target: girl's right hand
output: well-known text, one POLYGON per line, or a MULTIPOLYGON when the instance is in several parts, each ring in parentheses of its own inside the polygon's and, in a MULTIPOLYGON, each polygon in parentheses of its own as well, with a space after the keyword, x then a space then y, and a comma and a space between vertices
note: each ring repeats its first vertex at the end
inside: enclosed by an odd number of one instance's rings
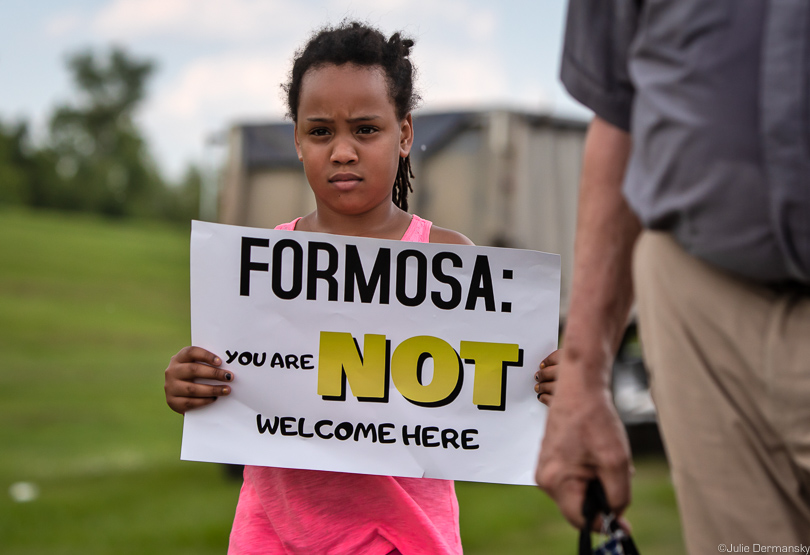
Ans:
POLYGON ((165 372, 165 382, 164 387, 167 403, 171 409, 183 415, 187 410, 211 404, 220 396, 228 395, 231 391, 230 385, 212 385, 196 383, 196 379, 207 379, 228 382, 233 382, 233 372, 218 367, 222 364, 222 360, 217 356, 202 348, 190 346, 182 349, 173 357, 165 372))

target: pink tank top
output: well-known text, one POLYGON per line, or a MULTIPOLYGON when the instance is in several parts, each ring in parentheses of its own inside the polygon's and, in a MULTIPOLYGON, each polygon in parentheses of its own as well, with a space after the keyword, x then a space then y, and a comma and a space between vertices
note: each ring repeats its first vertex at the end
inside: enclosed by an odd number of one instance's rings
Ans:
MULTIPOLYGON (((328 554, 332 555, 355 554, 381 555, 392 553, 437 555, 462 553, 459 530, 458 505, 452 481, 421 478, 409 478, 265 467, 247 466, 230 537, 229 555, 299 554, 304 555, 328 554)), ((414 215, 402 241, 429 242, 431 223, 414 215)), ((275 229, 294 230, 299 218, 275 229)))
MULTIPOLYGON (((421 218, 419 216, 413 215, 409 226, 401 239, 402 241, 411 242, 416 242, 429 243, 429 239, 432 222, 421 218)), ((299 217, 290 222, 276 226, 275 229, 280 230, 294 230, 301 217, 299 217)))

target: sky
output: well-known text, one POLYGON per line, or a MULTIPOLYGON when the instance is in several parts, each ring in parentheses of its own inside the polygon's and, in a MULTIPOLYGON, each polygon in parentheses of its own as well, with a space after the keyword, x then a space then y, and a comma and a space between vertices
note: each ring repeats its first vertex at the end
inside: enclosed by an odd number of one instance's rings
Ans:
POLYGON ((565 15, 565 0, 34 0, 0 0, 0 122, 29 121, 35 138, 42 138, 47 120, 57 104, 75 101, 77 96, 65 63, 68 55, 88 48, 105 53, 111 45, 123 46, 132 56, 154 60, 157 66, 137 118, 162 171, 176 180, 189 163, 209 164, 225 150, 214 141, 235 124, 283 121, 285 111, 280 84, 285 81, 294 53, 318 27, 348 18, 361 20, 378 27, 387 35, 400 30, 417 41, 411 55, 419 70, 417 86, 423 100, 419 110, 508 108, 585 119, 589 113, 573 101, 559 84, 558 69, 565 15))

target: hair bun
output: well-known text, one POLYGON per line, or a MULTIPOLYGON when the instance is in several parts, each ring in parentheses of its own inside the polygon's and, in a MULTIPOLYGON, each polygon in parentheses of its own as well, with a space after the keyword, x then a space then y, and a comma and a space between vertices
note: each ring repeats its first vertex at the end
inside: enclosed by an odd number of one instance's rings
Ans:
POLYGON ((391 36, 388 42, 389 47, 392 47, 397 56, 408 57, 410 53, 410 49, 415 45, 414 41, 410 39, 401 37, 400 33, 396 33, 391 36))

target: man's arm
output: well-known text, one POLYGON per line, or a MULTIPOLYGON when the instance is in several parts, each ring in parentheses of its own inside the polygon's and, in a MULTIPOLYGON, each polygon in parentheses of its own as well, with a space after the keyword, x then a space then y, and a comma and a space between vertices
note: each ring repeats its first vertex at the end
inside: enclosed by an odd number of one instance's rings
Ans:
POLYGON ((640 232, 640 225, 624 199, 621 189, 631 145, 630 135, 596 116, 590 126, 586 138, 579 196, 572 291, 554 400, 549 410, 547 426, 536 473, 537 484, 555 500, 566 519, 577 528, 583 525, 582 506, 587 482, 597 476, 602 482, 611 507, 619 516, 630 502, 630 480, 632 466, 627 436, 613 404, 610 388, 612 364, 623 334, 633 297, 632 290, 631 263, 633 247, 640 232))

